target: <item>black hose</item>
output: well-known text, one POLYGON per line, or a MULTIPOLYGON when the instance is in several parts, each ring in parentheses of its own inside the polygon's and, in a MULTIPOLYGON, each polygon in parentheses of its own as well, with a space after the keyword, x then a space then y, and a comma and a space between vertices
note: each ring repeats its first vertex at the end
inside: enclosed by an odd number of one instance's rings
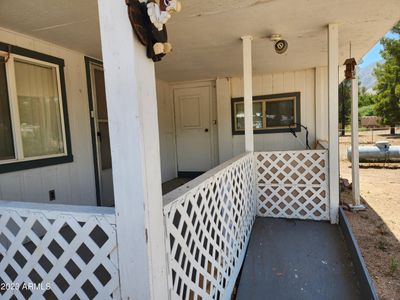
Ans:
POLYGON ((295 123, 295 122, 289 125, 288 126, 289 129, 292 134, 297 138, 298 138, 298 137, 295 131, 292 127, 292 125, 300 126, 300 127, 305 129, 306 133, 306 146, 308 150, 311 150, 311 147, 309 145, 309 132, 307 127, 299 123, 295 123))

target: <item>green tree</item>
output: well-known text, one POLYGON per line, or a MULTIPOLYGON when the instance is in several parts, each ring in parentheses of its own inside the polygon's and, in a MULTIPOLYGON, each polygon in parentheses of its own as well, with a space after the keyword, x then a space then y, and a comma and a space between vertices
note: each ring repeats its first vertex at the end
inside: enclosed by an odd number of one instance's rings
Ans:
POLYGON ((361 88, 359 95, 359 108, 366 106, 369 106, 375 104, 376 100, 375 99, 375 95, 371 94, 367 92, 363 92, 362 89, 366 89, 365 88, 361 88))
POLYGON ((358 104, 359 110, 359 117, 369 116, 373 116, 377 114, 376 113, 374 109, 376 100, 374 95, 367 92, 365 87, 361 87, 359 83, 359 100, 358 104))
MULTIPOLYGON (((383 49, 380 53, 384 60, 384 63, 378 64, 374 71, 377 81, 377 85, 373 88, 377 91, 375 109, 378 115, 382 117, 383 124, 390 125, 391 129, 391 134, 395 134, 395 125, 400 123, 400 40, 397 35, 397 38, 382 38, 380 42, 383 46, 383 49)), ((400 21, 393 27, 392 32, 399 36, 400 33, 400 21)))
POLYGON ((352 95, 351 86, 351 80, 346 80, 345 78, 339 85, 339 111, 340 117, 339 115, 339 120, 341 124, 341 135, 344 136, 345 134, 345 126, 350 123, 351 113, 351 93, 352 95))

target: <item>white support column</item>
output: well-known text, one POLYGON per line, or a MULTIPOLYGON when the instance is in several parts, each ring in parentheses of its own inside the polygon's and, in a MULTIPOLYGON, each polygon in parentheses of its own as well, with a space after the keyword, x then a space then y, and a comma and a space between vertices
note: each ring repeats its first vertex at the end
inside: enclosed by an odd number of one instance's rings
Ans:
POLYGON ((125 1, 98 0, 103 59, 104 65, 113 171, 119 268, 122 299, 168 299, 165 237, 162 210, 163 206, 162 199, 159 140, 154 63, 146 57, 145 49, 135 37, 128 16, 125 1))
POLYGON ((218 140, 219 158, 220 164, 232 158, 233 156, 233 150, 232 127, 231 118, 230 114, 225 113, 231 110, 231 84, 229 78, 217 78, 216 83, 217 109, 218 140))
POLYGON ((330 213, 331 223, 338 223, 339 196, 339 149, 338 126, 338 92, 339 76, 338 71, 339 61, 338 63, 339 49, 338 24, 328 24, 328 90, 329 112, 329 185, 330 207, 330 213))
POLYGON ((253 96, 252 89, 252 44, 253 36, 242 36, 243 46, 243 72, 244 94, 244 103, 245 125, 245 150, 248 151, 253 152, 254 150, 253 121, 253 109, 252 100, 253 96))
POLYGON ((351 131, 352 129, 351 137, 352 159, 352 191, 353 197, 355 204, 352 208, 357 210, 364 209, 364 206, 361 205, 360 198, 359 168, 359 154, 358 119, 358 73, 356 69, 356 74, 354 79, 352 79, 352 96, 351 119, 351 131))

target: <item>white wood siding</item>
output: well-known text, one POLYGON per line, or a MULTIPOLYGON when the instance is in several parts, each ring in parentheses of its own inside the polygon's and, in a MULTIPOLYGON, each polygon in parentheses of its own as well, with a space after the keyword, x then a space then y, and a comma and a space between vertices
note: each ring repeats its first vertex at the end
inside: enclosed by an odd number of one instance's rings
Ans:
POLYGON ((319 124, 316 128, 316 140, 328 141, 328 81, 328 71, 327 67, 318 67, 315 74, 316 78, 315 83, 316 81, 316 124, 319 124))
MULTIPOLYGON (((253 76, 253 96, 301 91, 301 123, 309 128, 309 141, 311 148, 315 142, 316 121, 315 112, 315 69, 308 69, 292 72, 276 73, 253 76)), ((231 123, 231 117, 227 118, 227 116, 231 116, 231 98, 239 97, 243 97, 243 82, 241 77, 230 78, 230 86, 222 79, 217 80, 218 109, 219 127, 219 151, 221 159, 225 160, 244 152, 244 135, 236 135, 232 136, 231 123), (226 124, 229 118, 229 125, 226 124), (230 87, 230 91, 226 89, 230 87), (223 125, 221 121, 224 120, 223 125)), ((255 151, 297 150, 301 150, 306 148, 299 142, 305 143, 305 133, 303 129, 302 134, 298 134, 300 141, 289 133, 263 134, 254 134, 255 151)))
POLYGON ((56 193, 56 200, 51 203, 85 205, 96 205, 96 199, 91 139, 89 113, 87 94, 84 55, 49 43, 0 28, 0 41, 58 57, 65 60, 65 79, 71 137, 72 151, 75 160, 71 163, 4 174, 0 174, 0 200, 9 200, 39 202, 49 202, 49 190, 54 189, 56 193))
POLYGON ((177 177, 176 148, 175 135, 174 112, 173 99, 172 90, 168 84, 158 79, 156 83, 157 93, 159 132, 161 161, 162 182, 163 182, 173 179, 177 177))
MULTIPOLYGON (((46 42, 0 28, 0 41, 65 59, 65 76, 72 148, 74 159, 73 163, 59 165, 9 173, 0 175, 0 199, 21 201, 48 202, 49 196, 48 191, 54 188, 56 192, 56 199, 54 203, 85 205, 96 205, 96 200, 89 114, 84 59, 84 55, 46 42)), ((310 129, 310 146, 318 139, 327 140, 327 67, 290 72, 259 75, 253 77, 253 96, 297 91, 301 91, 301 122, 310 129)), ((219 78, 216 82, 216 95, 217 105, 213 105, 213 115, 219 115, 213 119, 218 119, 215 132, 215 152, 216 164, 223 162, 244 151, 244 136, 232 136, 231 125, 231 97, 243 97, 243 85, 242 78, 219 78)), ((173 85, 157 80, 158 119, 159 123, 162 181, 169 181, 177 176, 175 130, 173 100, 173 85)), ((294 150, 304 149, 300 142, 289 133, 279 133, 275 134, 258 134, 254 135, 255 151, 294 150)), ((197 83, 187 82, 182 85, 189 86, 197 83)), ((299 135, 304 143, 304 133, 299 135)))

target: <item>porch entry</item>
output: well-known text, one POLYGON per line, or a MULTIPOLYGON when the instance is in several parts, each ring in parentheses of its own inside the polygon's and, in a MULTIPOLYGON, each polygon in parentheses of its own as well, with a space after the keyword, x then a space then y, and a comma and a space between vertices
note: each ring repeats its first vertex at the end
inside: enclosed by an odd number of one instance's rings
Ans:
POLYGON ((104 72, 102 64, 99 62, 90 61, 88 64, 88 84, 90 84, 89 93, 89 103, 91 118, 92 138, 96 180, 96 184, 98 204, 102 206, 114 206, 114 196, 112 174, 112 169, 110 143, 108 121, 106 97, 105 89, 104 72))
POLYGON ((213 135, 212 112, 211 86, 200 86, 198 87, 174 88, 174 104, 176 132, 177 156, 178 175, 183 177, 197 175, 203 172, 207 171, 213 167, 213 135))

